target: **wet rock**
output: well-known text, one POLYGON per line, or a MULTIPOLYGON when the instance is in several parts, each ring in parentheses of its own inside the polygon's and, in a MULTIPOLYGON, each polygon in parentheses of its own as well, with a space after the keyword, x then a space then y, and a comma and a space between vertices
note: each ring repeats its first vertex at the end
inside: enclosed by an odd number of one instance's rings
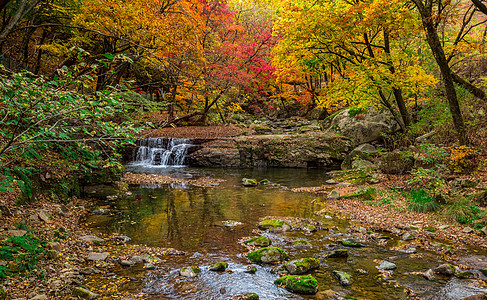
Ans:
POLYGON ((401 236, 402 240, 407 241, 413 240, 417 237, 416 236, 414 233, 410 232, 406 232, 401 236))
POLYGON ((85 288, 81 287, 75 287, 73 290, 72 295, 76 297, 80 297, 86 299, 95 299, 99 296, 98 295, 85 288))
POLYGON ((317 293, 318 289, 317 282, 313 276, 309 275, 290 275, 288 276, 284 276, 274 281, 276 285, 283 287, 287 290, 294 293, 303 294, 313 295, 317 293))
POLYGON ((433 269, 434 272, 438 274, 447 276, 451 276, 455 274, 456 270, 454 266, 449 264, 442 264, 433 269))
POLYGON ((281 249, 276 247, 265 247, 252 252, 248 254, 247 253, 247 258, 249 258, 252 262, 257 263, 268 263, 286 260, 289 259, 289 255, 281 249))
POLYGON ((254 274, 256 273, 257 269, 255 266, 248 266, 246 270, 244 271, 245 273, 254 274))
POLYGON ((340 194, 337 190, 333 190, 328 194, 327 199, 330 200, 336 200, 340 199, 341 195, 340 194))
POLYGON ((135 265, 135 262, 130 260, 122 260, 118 262, 120 263, 119 264, 122 266, 126 267, 130 267, 135 265))
POLYGON ((475 278, 475 274, 469 271, 462 271, 464 272, 459 272, 455 274, 455 276, 461 279, 466 279, 475 278))
POLYGON ((227 221, 222 221, 222 225, 229 227, 233 227, 244 224, 242 223, 237 221, 231 220, 225 220, 227 221))
POLYGON ((7 233, 9 236, 20 237, 25 236, 27 233, 27 231, 23 230, 8 230, 7 233))
POLYGON ((179 274, 184 277, 192 278, 197 276, 200 272, 201 274, 201 269, 197 267, 193 266, 191 266, 189 267, 181 268, 179 274))
POLYGON ((259 298, 258 294, 254 293, 244 293, 246 294, 238 295, 232 298, 232 300, 258 300, 259 298))
POLYGON ((426 278, 426 279, 431 281, 435 279, 435 275, 433 270, 431 269, 427 270, 427 271, 423 273, 423 277, 426 278))
POLYGON ((338 249, 327 255, 326 254, 326 258, 346 258, 350 255, 349 254, 347 249, 338 249))
POLYGON ((351 277, 348 273, 340 271, 335 270, 331 272, 339 281, 342 286, 349 286, 351 283, 351 277))
POLYGON ((291 275, 301 275, 306 273, 313 269, 316 269, 320 267, 320 262, 318 259, 314 258, 301 258, 303 259, 299 259, 291 261, 284 265, 284 266, 291 275))
POLYGON ((79 238, 81 241, 90 242, 104 242, 104 239, 98 237, 93 235, 86 235, 84 236, 83 236, 79 238))
POLYGON ((145 270, 155 270, 156 268, 156 266, 150 263, 145 264, 143 267, 145 270))
POLYGON ((312 224, 310 224, 303 230, 307 233, 309 233, 316 232, 317 230, 316 226, 312 224))
POLYGON ((138 264, 149 263, 151 261, 149 257, 143 256, 134 256, 130 258, 131 261, 138 264))
POLYGON ((130 241, 131 239, 130 237, 122 235, 119 235, 112 238, 113 239, 119 242, 124 244, 130 241))
POLYGON ((225 271, 228 267, 228 263, 226 262, 219 262, 215 264, 209 267, 208 266, 208 270, 213 271, 221 272, 225 271))
POLYGON ((242 185, 246 187, 254 187, 258 185, 258 183, 256 179, 252 179, 244 178, 242 180, 242 185))
POLYGON ((312 248, 312 244, 309 242, 305 240, 297 240, 293 242, 293 248, 300 249, 310 249, 312 248))
POLYGON ((291 226, 285 222, 281 220, 275 219, 268 219, 261 221, 258 226, 260 230, 267 230, 273 232, 285 232, 290 230, 291 226))
POLYGON ((329 290, 323 291, 318 292, 315 296, 315 299, 336 299, 337 294, 338 293, 330 289, 329 290))
POLYGON ((87 259, 87 260, 92 261, 103 261, 108 257, 109 253, 105 252, 101 253, 92 252, 88 254, 87 259))
POLYGON ((386 261, 381 261, 379 265, 378 267, 377 265, 377 269, 382 270, 393 270, 397 268, 397 266, 393 263, 386 261))
POLYGON ((398 250, 401 252, 407 254, 413 254, 417 252, 417 249, 414 247, 409 247, 404 249, 398 250))
POLYGON ((271 245, 271 241, 268 237, 262 236, 258 236, 260 237, 252 238, 244 242, 244 244, 252 246, 262 247, 266 247, 270 245, 271 245))
POLYGON ((351 247, 357 248, 364 247, 365 247, 365 245, 361 243, 354 241, 356 240, 350 239, 343 239, 345 240, 341 240, 338 242, 344 246, 351 247))

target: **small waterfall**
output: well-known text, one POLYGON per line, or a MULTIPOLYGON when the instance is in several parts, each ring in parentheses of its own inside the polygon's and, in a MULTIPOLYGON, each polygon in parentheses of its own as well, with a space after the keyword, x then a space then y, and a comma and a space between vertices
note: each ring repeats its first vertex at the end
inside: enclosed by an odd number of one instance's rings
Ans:
POLYGON ((183 166, 187 150, 191 144, 190 139, 168 138, 149 138, 137 141, 137 147, 134 151, 134 159, 133 164, 149 166, 183 166))

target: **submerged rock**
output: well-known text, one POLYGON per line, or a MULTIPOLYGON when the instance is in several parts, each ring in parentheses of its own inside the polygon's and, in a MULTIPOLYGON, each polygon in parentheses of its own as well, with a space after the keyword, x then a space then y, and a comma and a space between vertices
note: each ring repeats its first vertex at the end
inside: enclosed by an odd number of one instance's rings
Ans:
POLYGON ((433 269, 433 270, 435 273, 447 276, 451 276, 455 274, 456 271, 455 266, 448 264, 442 264, 433 269))
POLYGON ((289 255, 283 250, 279 248, 275 247, 265 247, 252 252, 248 254, 247 253, 247 258, 249 258, 252 262, 257 263, 268 263, 286 260, 289 259, 289 255))
POLYGON ((382 270, 393 270, 397 268, 396 264, 386 261, 381 261, 379 265, 378 267, 377 265, 377 269, 382 270))
POLYGON ((258 294, 254 293, 244 293, 246 294, 238 295, 232 298, 232 300, 258 300, 259 298, 258 294))
POLYGON ((255 266, 248 266, 246 270, 244 271, 245 273, 254 274, 256 273, 257 269, 255 266))
POLYGON ((221 272, 225 271, 228 267, 228 263, 226 262, 219 262, 215 264, 209 267, 208 266, 208 270, 213 271, 217 271, 221 272))
POLYGON ((302 249, 310 249, 312 248, 312 244, 309 242, 305 240, 297 240, 293 242, 293 248, 302 249))
POLYGON ((431 269, 427 270, 427 271, 423 273, 423 277, 426 279, 431 281, 435 279, 434 271, 431 269))
POLYGON ((244 242, 244 244, 252 246, 263 247, 265 247, 271 245, 271 241, 268 237, 262 236, 258 236, 260 237, 252 238, 244 242))
POLYGON ((188 278, 196 277, 200 272, 201 274, 201 270, 199 267, 191 266, 189 267, 187 267, 181 268, 179 274, 184 277, 190 277, 188 278))
POLYGON ((284 221, 277 219, 268 219, 261 221, 258 226, 260 230, 266 230, 274 232, 283 232, 288 231, 292 228, 289 224, 284 221))
POLYGON ((334 251, 326 256, 326 258, 346 258, 350 255, 349 254, 347 249, 338 249, 334 251))
POLYGON ((287 290, 294 293, 303 294, 313 295, 317 293, 318 289, 317 282, 313 276, 309 275, 290 275, 288 276, 284 276, 274 281, 276 285, 283 287, 287 290))
POLYGON ((291 275, 299 275, 304 274, 308 272, 313 269, 316 269, 320 267, 320 262, 318 259, 314 258, 301 258, 303 259, 299 259, 291 261, 284 265, 284 266, 291 275))
POLYGON ((354 241, 356 240, 350 239, 343 239, 345 240, 341 240, 338 242, 344 246, 351 247, 357 248, 364 247, 365 247, 365 245, 361 243, 354 241))
POLYGON ((331 272, 339 281, 342 286, 349 286, 351 283, 351 277, 348 273, 340 271, 335 270, 331 272))

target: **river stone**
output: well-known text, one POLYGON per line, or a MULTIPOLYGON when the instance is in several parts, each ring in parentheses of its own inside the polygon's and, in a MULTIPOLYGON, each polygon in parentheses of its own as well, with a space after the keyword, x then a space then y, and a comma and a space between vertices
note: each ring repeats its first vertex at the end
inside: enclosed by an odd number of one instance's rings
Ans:
POLYGON ((94 261, 103 261, 108 257, 109 253, 105 252, 101 253, 92 252, 88 254, 87 259, 87 260, 94 261))
POLYGON ((284 276, 274 281, 275 284, 282 287, 291 292, 301 294, 313 295, 317 293, 318 289, 317 281, 313 276, 309 275, 290 275, 288 276, 284 276))
POLYGON ((308 272, 313 269, 316 269, 320 267, 320 263, 318 259, 314 258, 301 258, 303 259, 299 259, 288 262, 288 263, 284 265, 288 272, 292 275, 299 275, 304 274, 308 272))
POLYGON ((455 276, 461 279, 470 279, 475 277, 474 273, 473 273, 469 271, 462 271, 464 272, 459 272, 455 274, 455 276))
POLYGON ((281 249, 276 247, 265 247, 252 252, 248 254, 247 253, 247 258, 249 258, 252 262, 257 263, 268 263, 281 261, 289 259, 289 255, 281 249))
POLYGON ((442 264, 433 269, 433 270, 435 273, 447 276, 451 276, 454 275, 456 270, 454 266, 449 264, 442 264))
POLYGON ((228 263, 226 262, 219 262, 213 265, 208 267, 208 270, 213 271, 221 272, 225 271, 228 267, 228 263))
POLYGON ((244 271, 245 273, 254 274, 256 273, 257 269, 255 266, 248 266, 246 270, 244 271))
POLYGON ((469 234, 475 231, 474 230, 474 229, 470 227, 466 226, 468 227, 465 227, 462 231, 465 233, 469 234))
POLYGON ((7 233, 9 236, 20 237, 25 236, 27 233, 27 231, 23 230, 8 230, 7 233))
POLYGON ((143 255, 139 256, 134 256, 129 259, 135 263, 140 264, 149 263, 151 262, 151 258, 146 256, 141 256, 143 255))
POLYGON ((252 179, 244 178, 242 180, 242 185, 246 187, 254 187, 258 185, 258 183, 256 179, 252 179))
POLYGON ((281 220, 275 219, 268 219, 261 221, 258 226, 260 230, 267 230, 273 232, 285 232, 290 230, 291 226, 285 222, 281 220))
POLYGON ((354 241, 356 240, 350 239, 343 239, 345 240, 341 240, 338 242, 344 246, 351 247, 357 248, 364 247, 365 247, 365 245, 361 243, 354 241))
POLYGON ((31 300, 47 300, 49 299, 47 295, 43 294, 38 294, 40 295, 36 295, 33 297, 29 299, 31 300))
POLYGON ((347 249, 338 249, 334 251, 326 256, 326 258, 346 258, 350 255, 349 254, 347 249))
POLYGON ((50 217, 50 213, 46 210, 41 210, 38 215, 41 220, 47 223, 51 223, 50 217))
POLYGON ((122 266, 126 267, 130 267, 135 265, 135 262, 130 260, 122 260, 118 263, 122 266))
POLYGON ((379 265, 378 267, 377 265, 377 269, 382 270, 393 270, 397 268, 397 266, 393 263, 386 261, 381 261, 379 265))
POLYGON ((342 286, 349 286, 351 283, 351 277, 348 273, 340 271, 335 270, 331 272, 339 281, 342 286))
POLYGON ((246 294, 238 295, 232 298, 232 300, 258 300, 259 298, 258 294, 254 293, 244 293, 246 294))
POLYGON ((414 233, 409 232, 405 232, 402 236, 402 240, 407 241, 414 240, 416 237, 414 233))
POLYGON ((104 242, 104 239, 98 237, 93 235, 86 235, 79 238, 79 239, 83 241, 90 242, 104 242))
POLYGON ((188 278, 196 277, 200 272, 201 274, 201 269, 197 267, 193 266, 189 266, 191 267, 187 267, 181 268, 179 274, 184 277, 190 277, 188 278))
POLYGON ((310 249, 312 248, 312 244, 309 242, 305 240, 297 240, 293 242, 293 248, 300 249, 310 249))
POLYGON ((330 200, 336 200, 340 199, 341 195, 340 194, 337 190, 333 190, 328 194, 327 199, 330 200))
POLYGON ((156 266, 150 263, 145 264, 143 267, 145 270, 155 270, 156 268, 156 266))
POLYGON ((426 278, 426 279, 431 281, 435 279, 434 271, 431 269, 427 270, 427 271, 423 273, 423 277, 426 278))
POLYGON ((354 159, 351 164, 351 168, 354 170, 365 170, 377 168, 378 167, 371 162, 367 160, 359 159, 354 159))
POLYGON ((98 295, 85 288, 81 287, 75 287, 73 290, 72 295, 76 297, 80 297, 86 299, 95 299, 99 296, 98 295))
POLYGON ((266 247, 270 245, 271 245, 271 241, 268 237, 262 236, 258 236, 260 237, 252 238, 244 242, 244 244, 252 246, 262 247, 266 247))

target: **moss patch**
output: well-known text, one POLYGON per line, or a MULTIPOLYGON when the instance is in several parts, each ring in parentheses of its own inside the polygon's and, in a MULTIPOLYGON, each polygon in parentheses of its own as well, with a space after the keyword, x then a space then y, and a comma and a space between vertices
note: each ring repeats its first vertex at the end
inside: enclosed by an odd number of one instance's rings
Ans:
POLYGON ((279 248, 275 247, 265 247, 252 252, 248 254, 247 253, 247 258, 249 258, 252 262, 259 263, 267 263, 280 261, 289 259, 289 257, 287 253, 283 250, 279 248))
POLYGON ((317 281, 313 276, 309 275, 290 275, 288 276, 284 276, 278 279, 273 282, 277 285, 282 287, 291 292, 301 294, 305 294, 312 295, 316 294, 318 290, 317 281))
POLYGON ((258 236, 260 237, 252 238, 244 242, 244 244, 253 246, 264 247, 271 245, 271 241, 268 237, 262 236, 258 236))

